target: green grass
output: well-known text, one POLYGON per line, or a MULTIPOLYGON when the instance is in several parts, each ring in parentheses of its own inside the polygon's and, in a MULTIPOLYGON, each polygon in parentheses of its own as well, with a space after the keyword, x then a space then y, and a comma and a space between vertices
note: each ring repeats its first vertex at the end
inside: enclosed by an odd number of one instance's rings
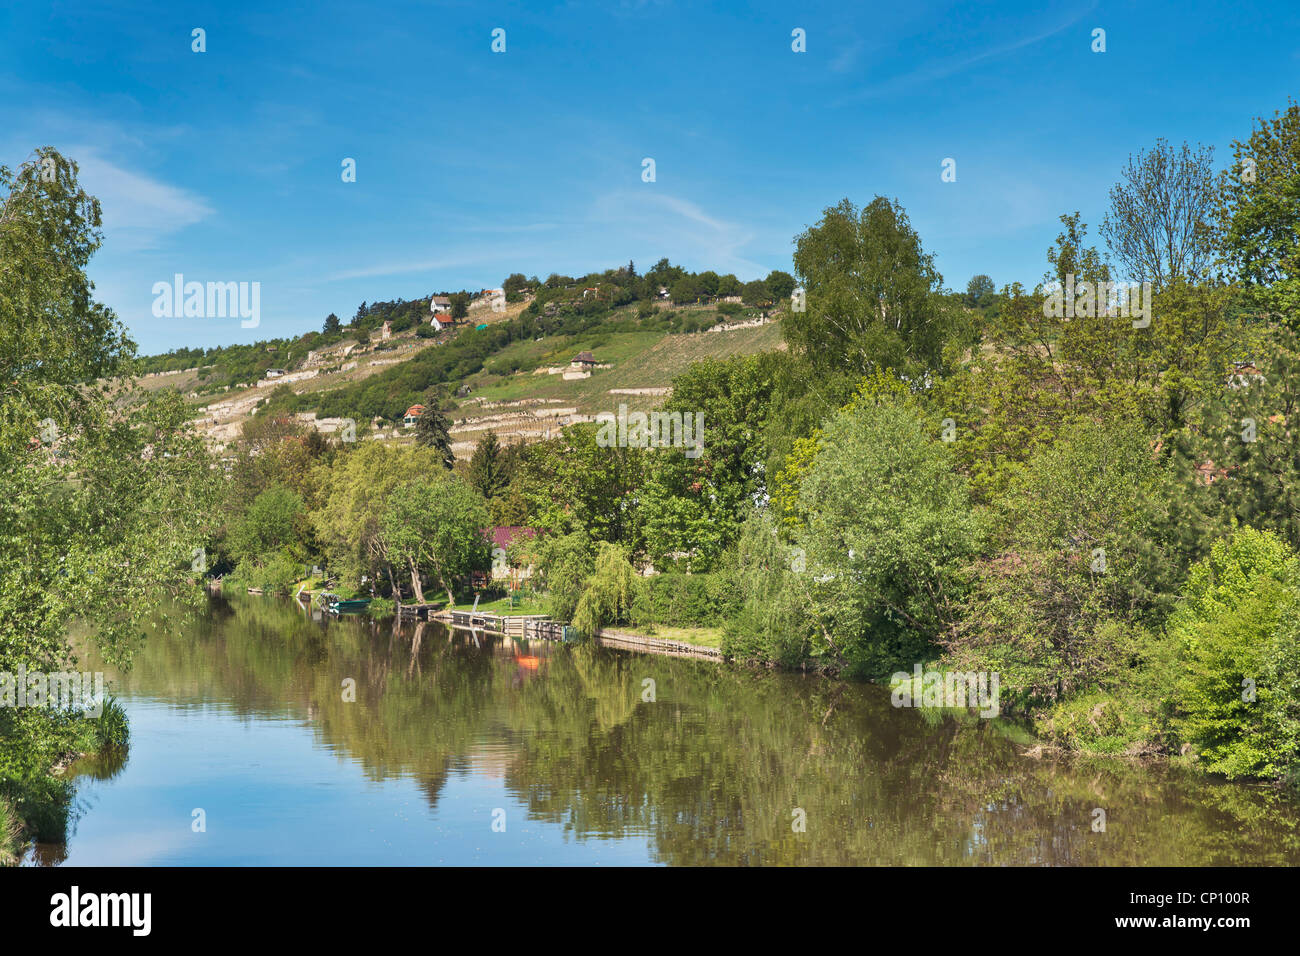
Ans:
MULTIPOLYGON (((490 601, 480 601, 477 611, 489 614, 500 615, 545 615, 547 611, 543 603, 535 598, 525 596, 518 599, 512 608, 508 596, 490 601)), ((473 601, 466 603, 459 603, 452 606, 452 610, 468 611, 473 608, 473 601)))
POLYGON ((367 608, 367 613, 374 617, 390 617, 395 613, 396 607, 395 602, 389 598, 378 597, 371 600, 367 608))
POLYGON ((541 341, 514 342, 489 360, 484 370, 468 378, 473 402, 460 402, 458 417, 492 412, 479 408, 479 402, 511 402, 526 399, 552 400, 552 404, 576 407, 582 415, 614 410, 619 403, 626 403, 631 411, 645 411, 658 406, 666 399, 662 396, 609 395, 612 388, 663 388, 695 362, 708 358, 722 359, 778 349, 783 341, 779 322, 763 326, 732 331, 673 334, 658 332, 612 332, 598 330, 577 336, 551 336, 541 341), (612 368, 594 370, 589 378, 565 381, 560 375, 534 374, 533 368, 567 365, 575 353, 589 348, 599 362, 612 364, 612 368), (514 374, 507 370, 516 361, 522 370, 514 374))
POLYGON ((22 848, 22 831, 19 821, 12 805, 4 798, 0 796, 0 866, 11 866, 17 864, 22 848))
POLYGON ((671 627, 663 625, 654 625, 648 628, 634 629, 634 634, 643 632, 648 636, 660 640, 668 641, 715 649, 721 649, 723 631, 721 627, 671 627))

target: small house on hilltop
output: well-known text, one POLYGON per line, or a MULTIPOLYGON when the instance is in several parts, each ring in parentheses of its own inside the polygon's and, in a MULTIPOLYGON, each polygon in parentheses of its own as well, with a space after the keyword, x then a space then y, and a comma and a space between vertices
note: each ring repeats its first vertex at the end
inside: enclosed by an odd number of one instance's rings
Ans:
POLYGON ((582 351, 575 356, 571 362, 571 368, 579 370, 588 370, 598 364, 591 351, 582 351))
POLYGON ((422 404, 415 404, 408 408, 403 419, 403 424, 405 428, 414 428, 418 419, 424 414, 426 407, 422 404))
POLYGON ((431 312, 435 315, 447 313, 451 311, 452 305, 450 297, 446 296, 434 296, 431 301, 431 312))

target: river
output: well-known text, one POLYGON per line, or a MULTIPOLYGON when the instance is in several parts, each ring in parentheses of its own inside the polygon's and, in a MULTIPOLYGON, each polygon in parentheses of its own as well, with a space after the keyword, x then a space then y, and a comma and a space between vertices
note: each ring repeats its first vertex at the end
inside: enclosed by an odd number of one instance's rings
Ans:
POLYGON ((131 747, 125 759, 76 765, 77 806, 67 844, 37 846, 27 863, 79 865, 515 865, 810 864, 835 865, 1300 865, 1300 807, 1269 788, 1216 781, 1184 770, 1119 761, 1026 757, 1027 735, 1013 723, 893 708, 885 688, 588 646, 532 644, 360 617, 316 621, 291 601, 242 597, 222 599, 152 635, 126 674, 108 671, 108 680, 131 721, 131 747))

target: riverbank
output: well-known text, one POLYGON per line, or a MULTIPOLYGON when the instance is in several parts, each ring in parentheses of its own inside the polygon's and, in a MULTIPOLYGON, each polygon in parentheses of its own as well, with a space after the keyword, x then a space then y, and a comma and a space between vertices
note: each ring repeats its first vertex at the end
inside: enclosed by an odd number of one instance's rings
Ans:
POLYGON ((0 866, 8 866, 16 864, 19 858, 22 847, 21 839, 22 829, 14 809, 8 801, 0 796, 0 866))
POLYGON ((714 660, 720 662, 728 660, 721 649, 721 628, 708 628, 656 627, 649 630, 619 627, 601 629, 597 635, 598 642, 603 645, 665 656, 690 657, 714 660))
POLYGON ((31 841, 54 843, 63 841, 72 818, 74 789, 68 770, 81 761, 108 760, 115 755, 125 755, 129 742, 130 730, 126 712, 116 699, 111 697, 103 701, 102 710, 98 717, 82 716, 66 722, 58 731, 63 738, 44 770, 30 768, 27 775, 0 779, 0 843, 0 866, 17 865, 31 841))

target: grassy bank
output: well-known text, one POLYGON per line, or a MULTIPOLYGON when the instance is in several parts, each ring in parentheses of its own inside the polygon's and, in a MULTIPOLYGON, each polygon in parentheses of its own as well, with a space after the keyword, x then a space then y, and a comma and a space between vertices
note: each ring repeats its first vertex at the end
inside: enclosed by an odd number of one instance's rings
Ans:
POLYGON ((650 625, 639 627, 620 627, 619 631, 640 636, 680 643, 702 648, 722 649, 723 629, 719 627, 679 627, 659 625, 650 625))
POLYGON ((83 717, 52 710, 35 716, 44 726, 36 735, 41 744, 37 752, 14 755, 0 776, 0 865, 15 864, 29 840, 53 843, 65 842, 71 817, 74 785, 63 771, 75 761, 85 758, 108 758, 125 753, 129 739, 129 724, 124 709, 112 698, 108 698, 99 717, 83 717))
MULTIPOLYGON (((526 596, 517 599, 512 603, 510 597, 504 597, 489 601, 480 601, 477 608, 478 612, 489 614, 505 616, 510 615, 544 615, 548 613, 544 602, 534 597, 526 596)), ((449 610, 468 611, 474 609, 473 601, 454 604, 449 610)))
POLYGON ((13 806, 4 798, 0 796, 0 866, 7 866, 14 865, 20 857, 22 845, 21 840, 22 829, 13 806))

